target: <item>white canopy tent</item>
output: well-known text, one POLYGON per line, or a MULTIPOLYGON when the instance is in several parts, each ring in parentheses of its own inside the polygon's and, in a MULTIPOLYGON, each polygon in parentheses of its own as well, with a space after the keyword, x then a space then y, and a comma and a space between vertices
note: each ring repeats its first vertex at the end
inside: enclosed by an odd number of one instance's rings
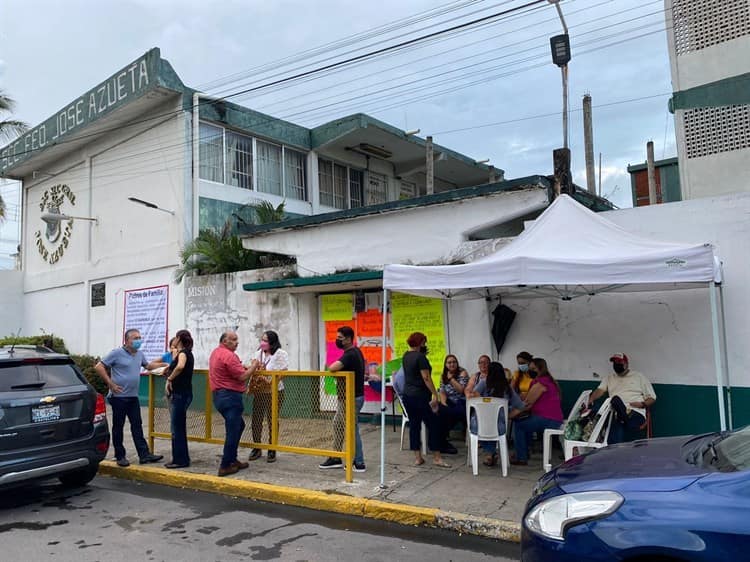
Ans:
MULTIPOLYGON (((518 298, 557 297, 565 300, 606 292, 662 291, 675 289, 708 288, 711 302, 713 337, 720 424, 722 430, 726 430, 719 323, 720 319, 718 293, 721 281, 721 265, 711 244, 680 244, 655 241, 632 234, 581 205, 567 195, 561 195, 528 228, 511 243, 494 253, 468 264, 430 266, 386 265, 383 275, 383 337, 385 342, 386 330, 385 323, 389 291, 448 299, 464 299, 483 298, 499 295, 518 298)), ((381 404, 381 485, 384 479, 385 384, 381 404)))

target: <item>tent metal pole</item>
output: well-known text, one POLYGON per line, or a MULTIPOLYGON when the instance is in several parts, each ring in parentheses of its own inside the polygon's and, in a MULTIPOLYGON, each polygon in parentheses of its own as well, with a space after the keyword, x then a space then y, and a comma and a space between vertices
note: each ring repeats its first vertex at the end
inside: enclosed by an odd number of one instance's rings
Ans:
POLYGON ((381 397, 381 427, 380 460, 380 488, 385 489, 385 446, 386 410, 386 367, 387 329, 388 291, 385 287, 383 290, 382 315, 382 342, 381 397))
POLYGON ((724 395, 722 369, 720 337, 719 336, 719 322, 717 300, 717 289, 715 281, 711 281, 709 287, 711 311, 714 357, 717 385, 720 426, 721 431, 727 430, 725 415, 724 395))
POLYGON ((726 333, 725 310, 724 304, 723 285, 719 283, 718 287, 719 299, 719 309, 721 316, 721 332, 722 354, 724 372, 726 373, 727 397, 727 410, 728 426, 731 431, 733 428, 732 399, 731 394, 731 382, 728 361, 727 340, 726 333))

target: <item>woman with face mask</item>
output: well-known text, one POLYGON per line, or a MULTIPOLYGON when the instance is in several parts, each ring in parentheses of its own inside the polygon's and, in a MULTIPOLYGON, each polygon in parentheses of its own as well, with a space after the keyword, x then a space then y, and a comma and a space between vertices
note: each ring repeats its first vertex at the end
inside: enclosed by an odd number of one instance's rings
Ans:
POLYGON ((415 452, 415 465, 419 466, 425 463, 421 453, 421 445, 420 436, 422 422, 426 424, 428 437, 428 445, 433 454, 433 466, 445 468, 451 468, 442 458, 441 453, 443 434, 438 414, 438 393, 432 380, 432 368, 426 356, 428 350, 426 336, 420 332, 413 332, 406 341, 410 349, 403 355, 402 364, 404 375, 403 401, 409 420, 410 449, 415 452))
POLYGON ((563 419, 561 404, 561 395, 559 386, 548 370, 547 363, 544 359, 536 357, 532 359, 529 365, 530 374, 533 380, 526 397, 525 404, 530 414, 526 419, 516 419, 513 425, 514 443, 516 456, 509 462, 514 465, 528 465, 528 446, 533 432, 542 432, 548 428, 557 429, 561 426, 563 419))
MULTIPOLYGON (((271 377, 254 375, 249 385, 248 390, 254 397, 251 420, 252 438, 254 443, 261 443, 263 426, 263 419, 267 420, 268 442, 271 443, 272 412, 271 377)), ((259 371, 283 371, 288 370, 288 354, 281 347, 278 335, 275 331, 268 330, 262 335, 258 351, 254 354, 252 362, 259 371)), ((280 413, 284 398, 284 381, 278 380, 278 407, 280 413)), ((249 456, 249 461, 258 460, 262 455, 261 449, 253 448, 249 456)), ((270 449, 267 454, 267 462, 272 463, 276 461, 276 451, 270 449)))
POLYGON ((528 351, 522 351, 516 356, 518 368, 515 372, 512 379, 511 385, 515 391, 523 401, 525 399, 530 387, 532 380, 530 366, 533 357, 528 351))

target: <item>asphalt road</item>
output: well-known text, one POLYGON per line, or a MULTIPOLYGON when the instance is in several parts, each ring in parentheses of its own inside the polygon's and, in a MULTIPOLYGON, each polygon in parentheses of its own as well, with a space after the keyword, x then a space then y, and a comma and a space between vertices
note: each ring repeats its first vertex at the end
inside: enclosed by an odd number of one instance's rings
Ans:
POLYGON ((360 518, 140 483, 98 476, 88 487, 65 489, 55 482, 0 493, 0 559, 7 561, 67 560, 84 561, 229 561, 233 560, 344 561, 502 561, 518 560, 520 553, 517 545, 432 529, 416 528, 360 518))

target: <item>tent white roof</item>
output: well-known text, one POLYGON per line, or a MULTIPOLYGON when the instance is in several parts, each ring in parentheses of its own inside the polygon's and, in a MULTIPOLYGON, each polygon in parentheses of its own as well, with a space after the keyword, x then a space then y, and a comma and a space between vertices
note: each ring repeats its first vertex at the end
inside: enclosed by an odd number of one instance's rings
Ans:
POLYGON ((555 200, 533 224, 512 242, 495 253, 468 264, 429 266, 389 265, 384 268, 383 285, 385 289, 420 295, 447 298, 479 298, 499 294, 526 298, 537 296, 558 296, 566 299, 608 291, 631 291, 678 289, 705 286, 712 281, 721 282, 720 263, 711 244, 685 244, 661 242, 634 235, 581 205, 566 194, 555 200))

